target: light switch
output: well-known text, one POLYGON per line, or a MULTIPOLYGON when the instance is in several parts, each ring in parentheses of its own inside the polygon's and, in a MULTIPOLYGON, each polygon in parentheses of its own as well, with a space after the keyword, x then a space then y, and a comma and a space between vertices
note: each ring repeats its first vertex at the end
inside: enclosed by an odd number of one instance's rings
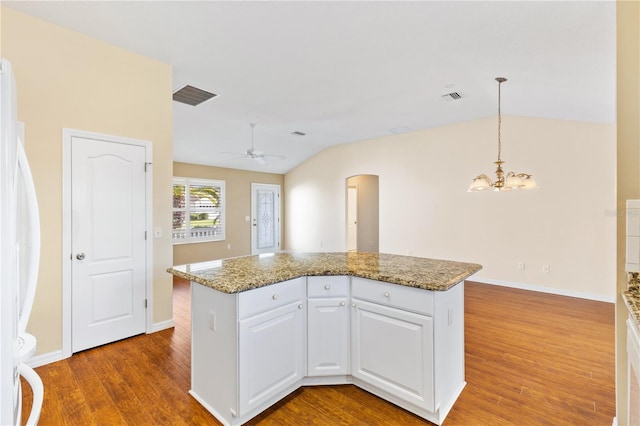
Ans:
POLYGON ((245 222, 249 222, 250 220, 250 216, 245 216, 245 222))

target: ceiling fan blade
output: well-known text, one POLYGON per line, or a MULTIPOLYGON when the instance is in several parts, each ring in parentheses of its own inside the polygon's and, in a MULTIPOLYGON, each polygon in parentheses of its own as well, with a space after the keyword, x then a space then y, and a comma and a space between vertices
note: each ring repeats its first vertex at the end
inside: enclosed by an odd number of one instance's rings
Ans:
POLYGON ((266 157, 272 157, 281 159, 285 159, 286 157, 282 155, 270 154, 264 154, 261 156, 266 157))
POLYGON ((263 155, 255 155, 251 157, 258 162, 260 164, 266 164, 266 160, 265 160, 263 155))

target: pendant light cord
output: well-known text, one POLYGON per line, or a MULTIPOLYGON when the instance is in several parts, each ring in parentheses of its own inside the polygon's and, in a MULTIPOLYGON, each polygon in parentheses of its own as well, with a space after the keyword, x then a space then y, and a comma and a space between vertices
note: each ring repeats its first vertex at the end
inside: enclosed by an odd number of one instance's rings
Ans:
POLYGON ((499 78, 497 78, 498 83, 498 161, 501 161, 501 85, 503 81, 499 78))

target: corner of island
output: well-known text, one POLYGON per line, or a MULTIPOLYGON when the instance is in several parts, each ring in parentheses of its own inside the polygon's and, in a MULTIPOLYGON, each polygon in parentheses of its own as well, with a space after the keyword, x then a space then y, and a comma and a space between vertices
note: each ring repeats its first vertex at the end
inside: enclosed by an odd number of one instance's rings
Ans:
POLYGON ((477 264, 379 253, 357 252, 325 253, 278 253, 232 258, 171 267, 167 272, 191 281, 192 350, 191 355, 191 394, 224 425, 241 425, 302 386, 341 384, 353 384, 436 424, 441 424, 465 385, 464 372, 464 280, 482 268, 477 264))

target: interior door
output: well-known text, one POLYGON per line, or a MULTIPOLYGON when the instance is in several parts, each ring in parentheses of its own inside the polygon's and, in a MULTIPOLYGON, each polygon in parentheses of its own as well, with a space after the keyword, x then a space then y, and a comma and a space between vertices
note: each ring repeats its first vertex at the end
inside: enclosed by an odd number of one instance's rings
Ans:
POLYGON ((252 183, 252 230, 251 234, 252 242, 252 254, 271 253, 280 251, 280 185, 260 184, 252 183))
POLYGON ((350 186, 349 185, 347 195, 347 247, 348 251, 357 251, 357 240, 358 228, 357 224, 358 218, 358 190, 357 186, 350 186))
POLYGON ((145 147, 101 140, 73 137, 71 141, 71 206, 72 212, 71 227, 72 267, 71 275, 72 321, 72 353, 145 332, 145 260, 146 256, 145 231, 145 147))

